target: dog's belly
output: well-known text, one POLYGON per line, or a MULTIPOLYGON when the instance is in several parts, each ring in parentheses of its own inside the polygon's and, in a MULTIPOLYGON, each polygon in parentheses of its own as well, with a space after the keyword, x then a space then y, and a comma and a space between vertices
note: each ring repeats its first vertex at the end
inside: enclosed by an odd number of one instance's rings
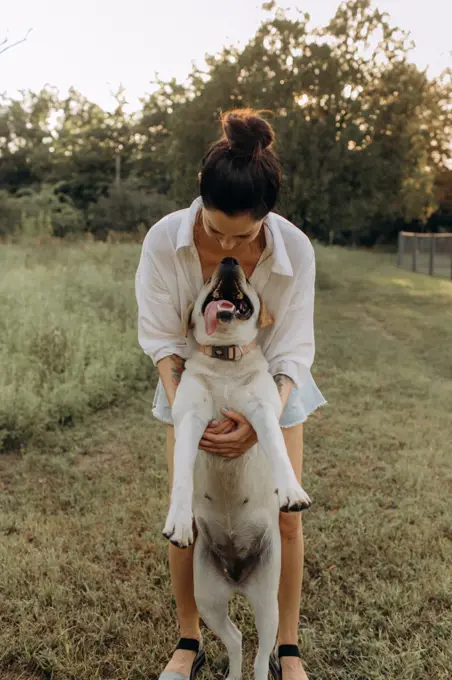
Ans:
POLYGON ((229 460, 200 451, 195 464, 193 510, 204 557, 212 561, 221 576, 236 585, 242 585, 258 566, 266 562, 275 546, 275 542, 279 537, 279 509, 270 467, 263 452, 256 446, 241 457, 229 460))
POLYGON ((203 553, 203 558, 211 561, 221 576, 236 585, 243 585, 256 568, 267 563, 271 556, 271 552, 274 547, 270 527, 254 525, 251 532, 246 533, 252 533, 253 537, 246 545, 240 535, 230 534, 226 532, 215 532, 215 539, 212 533, 208 521, 198 516, 197 525, 199 533, 198 539, 202 544, 201 549, 203 553))

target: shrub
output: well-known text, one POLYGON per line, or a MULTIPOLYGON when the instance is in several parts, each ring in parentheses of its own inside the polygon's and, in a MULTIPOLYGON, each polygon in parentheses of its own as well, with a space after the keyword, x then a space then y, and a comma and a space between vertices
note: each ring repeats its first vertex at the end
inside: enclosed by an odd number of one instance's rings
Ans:
POLYGON ((89 211, 89 229, 96 237, 105 239, 110 231, 119 232, 128 232, 137 233, 141 231, 145 232, 163 216, 176 210, 177 206, 173 201, 163 194, 147 193, 137 188, 133 182, 129 181, 121 185, 111 187, 108 196, 100 198, 98 202, 92 205, 89 211))

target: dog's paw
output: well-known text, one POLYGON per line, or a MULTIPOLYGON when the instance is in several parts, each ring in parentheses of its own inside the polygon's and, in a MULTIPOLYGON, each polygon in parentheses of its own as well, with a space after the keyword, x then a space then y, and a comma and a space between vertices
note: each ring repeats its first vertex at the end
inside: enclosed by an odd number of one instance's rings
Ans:
POLYGON ((299 512, 308 508, 311 507, 312 503, 311 499, 301 486, 296 481, 289 486, 278 488, 277 492, 281 511, 284 512, 299 512))
POLYGON ((172 512, 171 507, 162 534, 171 542, 171 543, 180 548, 186 548, 193 544, 194 540, 193 533, 193 520, 192 513, 190 508, 184 511, 179 510, 176 512, 172 512))

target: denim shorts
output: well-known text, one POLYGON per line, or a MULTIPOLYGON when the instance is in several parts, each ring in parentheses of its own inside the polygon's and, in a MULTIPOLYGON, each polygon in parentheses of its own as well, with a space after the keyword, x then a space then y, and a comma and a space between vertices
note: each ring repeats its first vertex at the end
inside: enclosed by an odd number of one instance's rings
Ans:
MULTIPOLYGON (((310 414, 326 402, 310 373, 308 379, 299 387, 292 390, 280 419, 280 426, 283 428, 288 428, 296 425, 305 422, 310 414)), ((171 408, 168 402, 164 388, 159 379, 154 396, 152 412, 155 417, 162 422, 169 425, 173 425, 171 408)))

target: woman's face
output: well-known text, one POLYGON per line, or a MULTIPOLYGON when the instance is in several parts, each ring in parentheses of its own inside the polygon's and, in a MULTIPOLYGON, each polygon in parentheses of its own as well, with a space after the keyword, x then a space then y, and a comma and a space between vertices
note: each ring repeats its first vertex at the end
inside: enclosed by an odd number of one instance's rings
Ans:
POLYGON ((220 211, 202 208, 202 222, 204 229, 209 237, 216 240, 223 250, 233 250, 254 240, 258 235, 264 221, 263 219, 256 221, 250 213, 239 214, 231 217, 220 211))

